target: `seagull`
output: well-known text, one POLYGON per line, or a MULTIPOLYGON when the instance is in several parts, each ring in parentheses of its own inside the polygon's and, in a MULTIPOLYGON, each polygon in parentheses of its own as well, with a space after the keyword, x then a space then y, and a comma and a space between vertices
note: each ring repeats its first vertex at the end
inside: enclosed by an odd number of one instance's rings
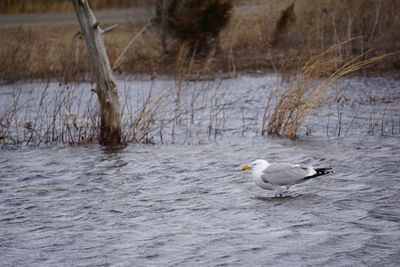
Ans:
POLYGON ((287 190, 291 186, 295 184, 301 183, 315 177, 335 172, 330 168, 315 168, 309 165, 298 164, 282 163, 270 163, 262 159, 258 159, 251 163, 240 168, 244 171, 245 170, 252 169, 252 175, 253 179, 258 186, 264 189, 271 190, 275 191, 275 197, 279 196, 282 197, 283 191, 287 190))

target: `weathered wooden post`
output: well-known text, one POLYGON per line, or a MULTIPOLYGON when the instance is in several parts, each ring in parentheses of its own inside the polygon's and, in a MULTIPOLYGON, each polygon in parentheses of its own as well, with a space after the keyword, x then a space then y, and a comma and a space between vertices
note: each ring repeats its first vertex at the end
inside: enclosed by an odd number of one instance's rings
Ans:
POLYGON ((116 83, 113 77, 109 61, 104 44, 103 37, 103 31, 100 27, 93 13, 90 8, 87 0, 72 0, 79 23, 84 37, 86 41, 93 70, 96 82, 96 90, 100 106, 101 121, 100 138, 100 143, 106 145, 121 144, 121 122, 120 103, 116 83))

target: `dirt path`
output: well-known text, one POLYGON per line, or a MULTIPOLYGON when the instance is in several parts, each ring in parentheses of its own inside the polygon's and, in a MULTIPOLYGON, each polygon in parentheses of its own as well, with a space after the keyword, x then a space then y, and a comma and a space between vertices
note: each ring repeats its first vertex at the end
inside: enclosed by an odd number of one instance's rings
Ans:
MULTIPOLYGON (((56 24, 73 24, 78 23, 76 17, 75 13, 40 13, 36 14, 22 14, 0 15, 0 26, 10 26, 33 25, 38 25, 45 24, 43 25, 56 24)), ((149 19, 152 15, 152 11, 148 9, 128 9, 126 10, 116 10, 98 11, 94 13, 96 17, 100 23, 123 22, 129 21, 133 21, 137 22, 143 20, 149 19)))

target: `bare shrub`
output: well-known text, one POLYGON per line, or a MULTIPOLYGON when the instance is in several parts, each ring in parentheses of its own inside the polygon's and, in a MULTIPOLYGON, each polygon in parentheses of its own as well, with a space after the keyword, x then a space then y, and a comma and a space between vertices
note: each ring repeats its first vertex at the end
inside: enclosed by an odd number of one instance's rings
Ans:
POLYGON ((218 36, 220 31, 227 25, 231 15, 230 11, 232 8, 232 0, 169 0, 166 5, 164 4, 158 4, 156 10, 156 17, 155 21, 162 26, 165 21, 167 32, 179 39, 182 43, 186 43, 189 45, 191 53, 197 54, 208 50, 209 48, 218 36))
POLYGON ((280 40, 280 36, 284 34, 288 31, 288 28, 295 22, 296 18, 296 16, 294 12, 294 8, 295 4, 293 2, 292 4, 282 11, 280 16, 276 24, 273 36, 272 45, 272 46, 276 46, 280 40))

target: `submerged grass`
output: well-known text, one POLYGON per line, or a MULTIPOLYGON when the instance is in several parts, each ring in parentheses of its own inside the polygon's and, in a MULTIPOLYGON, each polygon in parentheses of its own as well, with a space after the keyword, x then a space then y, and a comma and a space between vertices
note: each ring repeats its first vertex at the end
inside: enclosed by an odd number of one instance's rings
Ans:
MULTIPOLYGON (((62 144, 79 145, 93 143, 97 143, 99 139, 100 124, 99 109, 94 91, 90 91, 91 84, 68 84, 42 83, 27 91, 26 88, 11 87, 2 94, 6 104, 0 108, 0 142, 2 147, 24 145, 53 145, 62 144)), ((155 83, 148 81, 150 88, 145 88, 144 91, 136 90, 136 96, 131 88, 127 86, 120 89, 122 108, 122 143, 170 143, 183 136, 196 140, 206 137, 208 139, 215 139, 223 133, 225 119, 224 108, 234 104, 229 102, 219 100, 215 97, 221 82, 211 82, 202 83, 201 88, 194 83, 183 81, 176 82, 169 88, 162 92, 153 88, 155 83)))
POLYGON ((83 98, 84 90, 77 90, 73 86, 65 84, 59 84, 56 89, 50 87, 49 83, 37 84, 37 87, 30 92, 22 89, 14 89, 10 92, 3 92, 5 98, 12 100, 7 102, 9 104, 2 107, 0 118, 0 138, 2 142, 2 146, 23 144, 28 145, 57 144, 57 143, 74 144, 83 144, 98 141, 99 129, 99 116, 97 103, 93 95, 83 98), (70 112, 73 108, 75 113, 70 112))
POLYGON ((346 46, 360 38, 354 38, 335 45, 309 60, 297 73, 283 90, 283 92, 278 92, 277 100, 272 104, 273 93, 269 98, 265 107, 262 125, 262 134, 274 135, 294 139, 299 137, 301 131, 306 127, 306 132, 310 131, 306 121, 308 116, 318 111, 320 107, 326 103, 330 96, 328 92, 338 80, 346 75, 360 70, 371 64, 375 63, 394 54, 386 54, 365 59, 371 51, 346 59, 341 52, 346 46))
MULTIPOLYGON (((329 92, 331 83, 349 67, 344 67, 340 72, 333 71, 330 80, 326 81, 310 76, 308 80, 296 77, 284 91, 270 98, 262 119, 263 100, 260 91, 268 95, 273 86, 270 81, 257 87, 238 89, 236 84, 230 89, 231 82, 215 81, 190 82, 181 80, 157 81, 146 80, 141 83, 120 83, 120 96, 122 107, 122 140, 124 144, 133 143, 158 144, 185 143, 194 144, 221 140, 223 136, 251 136, 260 135, 261 123, 265 134, 273 134, 291 138, 297 138, 304 135, 303 129, 308 131, 307 118, 322 120, 317 126, 323 128, 326 122, 326 136, 342 137, 362 132, 359 128, 364 125, 364 133, 372 135, 385 135, 398 136, 400 132, 397 105, 400 97, 387 99, 371 92, 353 94, 353 100, 346 98, 343 91, 337 94, 329 92), (321 117, 317 113, 325 103, 329 105, 329 115, 325 114, 327 106, 323 109, 324 113, 321 117), (266 132, 278 129, 278 133, 266 132), (236 93, 231 90, 241 90, 236 93)), ((91 91, 92 84, 67 84, 42 83, 38 84, 5 86, 0 93, 2 102, 0 106, 0 147, 27 145, 84 145, 98 142, 100 121, 96 94, 91 91)), ((352 63, 351 68, 359 68, 352 63)), ((307 70, 316 64, 312 63, 307 70)), ((247 83, 247 77, 243 82, 247 83)))

